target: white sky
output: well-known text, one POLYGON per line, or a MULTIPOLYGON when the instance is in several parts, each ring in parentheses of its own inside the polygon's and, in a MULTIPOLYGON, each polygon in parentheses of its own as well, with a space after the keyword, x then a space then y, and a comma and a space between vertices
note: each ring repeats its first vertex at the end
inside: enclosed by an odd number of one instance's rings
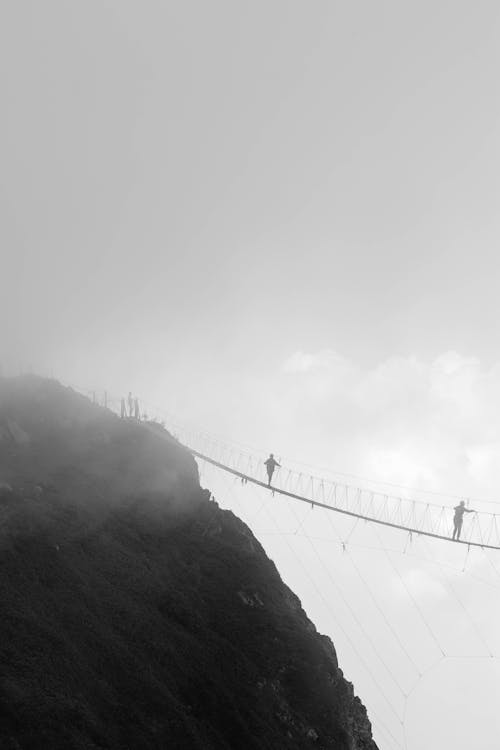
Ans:
MULTIPOLYGON (((499 15, 497 2, 368 2, 277 2, 90 0, 85 2, 5 0, 0 5, 0 83, 4 105, 0 129, 1 260, 0 337, 5 372, 32 368, 84 387, 135 393, 216 433, 327 469, 496 501, 500 488, 496 470, 500 453, 499 261, 499 15)), ((483 750, 495 748, 499 722, 487 701, 500 695, 498 666, 484 678, 490 694, 467 693, 485 665, 471 661, 430 672, 407 710, 408 750, 471 747, 470 730, 483 750), (455 694, 460 674, 470 714, 455 694)), ((319 628, 331 634, 363 700, 371 707, 379 699, 337 630, 311 598, 286 543, 267 545, 289 584, 300 594, 319 628)), ((404 598, 394 613, 410 642, 419 633, 404 598)), ((409 580, 432 592, 436 574, 418 562, 409 580)), ((390 588, 380 551, 372 562, 361 556, 360 563, 390 588)), ((473 603, 487 622, 500 614, 493 596, 473 603)), ((439 601, 429 605, 438 626, 449 623, 450 611, 439 601)), ((387 709, 375 706, 376 713, 388 724, 387 709)))

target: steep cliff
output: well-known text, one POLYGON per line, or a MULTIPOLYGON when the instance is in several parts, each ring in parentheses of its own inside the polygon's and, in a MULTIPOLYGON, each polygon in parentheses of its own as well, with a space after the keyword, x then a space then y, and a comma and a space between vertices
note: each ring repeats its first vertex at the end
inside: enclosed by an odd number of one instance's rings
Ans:
POLYGON ((342 674, 330 639, 319 635, 249 529, 230 512, 221 510, 200 487, 195 460, 173 439, 132 421, 122 420, 55 383, 32 377, 0 381, 0 665, 0 747, 10 750, 197 748, 205 750, 259 750, 298 749, 376 750, 365 709, 342 674))

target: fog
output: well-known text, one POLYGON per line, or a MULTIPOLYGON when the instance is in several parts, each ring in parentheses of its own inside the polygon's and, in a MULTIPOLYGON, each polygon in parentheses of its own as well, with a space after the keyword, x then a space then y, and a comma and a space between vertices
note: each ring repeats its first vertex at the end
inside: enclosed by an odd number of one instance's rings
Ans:
MULTIPOLYGON (((496 502, 500 485, 496 471, 500 449, 497 329, 500 306, 498 294, 499 188, 499 10, 496 2, 315 2, 255 2, 247 7, 221 0, 210 3, 113 0, 72 3, 5 0, 0 7, 0 77, 2 90, 0 251, 3 285, 0 301, 0 364, 7 375, 32 370, 88 391, 106 389, 118 398, 132 390, 149 410, 156 406, 211 431, 328 471, 456 495, 496 502)), ((469 746, 466 732, 454 740, 456 748, 469 746)))

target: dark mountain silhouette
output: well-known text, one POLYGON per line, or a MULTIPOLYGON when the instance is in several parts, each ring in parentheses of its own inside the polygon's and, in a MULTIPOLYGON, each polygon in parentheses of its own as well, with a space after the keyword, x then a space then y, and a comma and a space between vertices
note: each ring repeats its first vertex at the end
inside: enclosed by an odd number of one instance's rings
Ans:
POLYGON ((250 530, 233 513, 221 510, 200 487, 196 464, 188 452, 162 430, 119 418, 56 383, 34 377, 0 380, 0 746, 2 750, 143 749, 263 750, 298 749, 376 750, 365 709, 340 671, 332 641, 318 633, 250 530))

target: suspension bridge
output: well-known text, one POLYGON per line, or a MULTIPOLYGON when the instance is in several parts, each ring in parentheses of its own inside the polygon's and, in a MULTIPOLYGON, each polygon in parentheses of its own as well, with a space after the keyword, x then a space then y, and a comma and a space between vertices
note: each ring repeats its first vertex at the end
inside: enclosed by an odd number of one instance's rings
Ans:
MULTIPOLYGON (((289 469, 283 485, 280 481, 278 469, 277 482, 271 485, 253 475, 242 471, 237 460, 235 466, 230 465, 231 451, 225 463, 188 446, 192 455, 217 467, 222 470, 240 478, 244 483, 249 482, 290 499, 308 504, 311 508, 319 507, 361 520, 404 531, 411 535, 419 535, 449 541, 451 537, 445 533, 450 525, 450 508, 383 495, 348 485, 339 485, 311 476, 305 478, 289 469), (301 494, 289 488, 296 484, 301 494)), ((463 539, 456 539, 451 541, 471 547, 500 550, 497 519, 496 514, 483 514, 475 513, 470 529, 463 539)), ((255 467, 257 462, 248 456, 249 467, 255 467)))
MULTIPOLYGON (((466 517, 460 539, 452 540, 454 505, 433 502, 388 493, 336 481, 288 467, 293 463, 282 459, 273 477, 272 487, 268 485, 264 462, 268 455, 262 451, 245 449, 191 425, 184 423, 158 407, 147 404, 148 414, 144 424, 151 421, 162 424, 194 457, 238 478, 243 482, 262 487, 291 501, 306 503, 312 510, 316 507, 366 522, 399 530, 410 536, 423 536, 473 548, 480 548, 500 551, 500 517, 497 513, 474 509, 474 501, 471 515, 466 517)), ((107 392, 99 401, 119 414, 121 399, 110 397, 107 392)), ((96 392, 80 391, 96 402, 96 392)), ((167 435, 157 430, 158 435, 167 435)), ((468 506, 471 500, 464 499, 468 506)))

